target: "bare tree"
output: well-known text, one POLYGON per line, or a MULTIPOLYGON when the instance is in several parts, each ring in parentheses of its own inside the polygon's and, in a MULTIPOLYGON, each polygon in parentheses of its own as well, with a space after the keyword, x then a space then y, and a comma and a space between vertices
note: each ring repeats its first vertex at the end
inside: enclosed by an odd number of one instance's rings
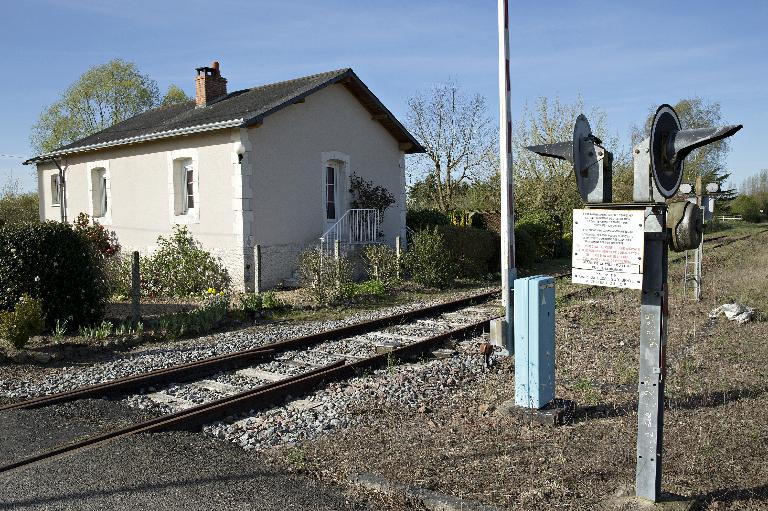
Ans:
POLYGON ((482 177, 487 178, 495 169, 497 138, 496 130, 487 114, 485 98, 480 95, 469 96, 463 92, 455 82, 451 82, 433 87, 428 93, 419 93, 408 101, 409 109, 407 120, 409 128, 426 150, 426 154, 415 157, 415 172, 411 177, 422 178, 428 185, 428 193, 434 206, 443 212, 456 208, 455 199, 457 191, 462 185, 482 177))
POLYGON ((515 123, 513 153, 517 211, 520 216, 539 215, 560 219, 566 230, 570 230, 572 210, 582 206, 582 201, 578 192, 572 165, 567 162, 551 158, 543 158, 525 149, 526 146, 572 140, 575 118, 584 112, 589 119, 593 133, 603 140, 607 148, 614 153, 613 171, 615 187, 614 195, 626 200, 627 189, 631 195, 631 167, 626 150, 620 147, 616 136, 610 136, 607 131, 607 121, 605 113, 597 108, 585 113, 583 101, 580 97, 572 104, 563 103, 559 98, 548 99, 543 97, 538 99, 533 108, 524 105, 521 118, 515 123))

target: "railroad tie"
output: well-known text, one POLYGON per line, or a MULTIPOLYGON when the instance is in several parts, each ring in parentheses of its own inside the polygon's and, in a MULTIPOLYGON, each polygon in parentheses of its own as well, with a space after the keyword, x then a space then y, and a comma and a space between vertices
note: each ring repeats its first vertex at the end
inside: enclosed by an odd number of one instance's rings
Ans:
POLYGON ((260 370, 252 368, 245 368, 237 371, 235 373, 243 377, 266 381, 274 382, 282 380, 288 378, 288 375, 260 370))

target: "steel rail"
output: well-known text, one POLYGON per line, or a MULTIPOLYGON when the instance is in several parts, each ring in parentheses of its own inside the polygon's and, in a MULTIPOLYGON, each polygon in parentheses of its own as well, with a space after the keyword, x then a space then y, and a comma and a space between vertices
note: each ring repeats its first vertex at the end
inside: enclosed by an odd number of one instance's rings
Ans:
POLYGON ((247 350, 216 356, 177 366, 152 371, 68 391, 38 397, 0 407, 0 412, 18 409, 29 409, 87 398, 97 398, 128 393, 146 387, 187 381, 226 370, 232 370, 244 367, 280 351, 310 346, 321 342, 370 332, 385 327, 400 324, 420 317, 439 313, 491 298, 499 294, 499 289, 490 291, 410 311, 358 323, 326 331, 268 344, 247 350))
POLYGON ((475 334, 489 326, 491 319, 486 319, 456 328, 442 333, 395 349, 388 353, 384 353, 350 363, 341 361, 206 404, 201 405, 86 439, 72 444, 34 455, 0 467, 1 473, 119 438, 139 433, 149 433, 184 430, 197 431, 205 424, 244 412, 268 408, 284 402, 286 396, 298 397, 308 394, 320 384, 347 379, 357 375, 368 369, 373 369, 388 364, 393 359, 400 360, 416 357, 425 353, 449 339, 475 334))

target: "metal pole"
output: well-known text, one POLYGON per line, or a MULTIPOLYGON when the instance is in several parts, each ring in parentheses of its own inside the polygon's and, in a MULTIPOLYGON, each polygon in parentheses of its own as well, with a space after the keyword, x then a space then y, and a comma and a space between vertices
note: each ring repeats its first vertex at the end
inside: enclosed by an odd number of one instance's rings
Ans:
POLYGON ((644 229, 645 233, 641 306, 638 426, 636 480, 636 496, 655 501, 659 499, 661 489, 663 424, 668 304, 667 297, 668 247, 665 238, 666 206, 656 205, 645 209, 644 229))
POLYGON ((132 253, 132 270, 131 274, 132 278, 132 324, 134 328, 137 326, 140 320, 140 276, 139 253, 137 250, 132 253))
MULTIPOLYGON (((702 256, 703 235, 701 242, 695 250, 694 257, 694 300, 699 301, 701 300, 702 268, 701 264, 702 262, 701 256, 702 256)), ((703 204, 703 197, 704 189, 701 175, 697 176, 695 185, 696 187, 695 191, 697 200, 696 199, 696 204, 701 208, 703 204)), ((703 226, 704 214, 703 209, 701 210, 702 218, 702 224, 703 226)))
POLYGON ((513 305, 512 292, 516 275, 515 247, 514 234, 514 181, 512 161, 511 89, 510 85, 509 12, 508 0, 498 0, 499 66, 499 97, 500 101, 499 132, 501 199, 501 258, 502 298, 505 309, 505 317, 506 347, 510 356, 514 350, 513 319, 513 305))

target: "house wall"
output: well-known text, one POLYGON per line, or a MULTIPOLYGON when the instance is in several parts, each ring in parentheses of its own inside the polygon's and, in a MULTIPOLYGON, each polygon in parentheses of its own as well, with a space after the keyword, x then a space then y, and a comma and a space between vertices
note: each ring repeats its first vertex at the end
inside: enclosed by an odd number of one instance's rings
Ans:
POLYGON ((346 160, 344 194, 345 198, 340 208, 343 213, 349 206, 348 179, 351 171, 386 188, 395 196, 396 202, 386 211, 382 228, 385 242, 394 243, 395 236, 404 236, 405 202, 404 158, 397 141, 359 102, 343 85, 337 84, 328 87, 306 98, 305 102, 293 105, 266 118, 261 126, 248 129, 248 135, 253 155, 250 181, 252 218, 250 234, 254 243, 262 246, 261 287, 271 287, 293 276, 298 256, 306 247, 319 247, 319 239, 325 231, 323 176, 326 156, 346 160))
MULTIPOLYGON (((184 223, 205 249, 222 258, 229 268, 234 285, 241 288, 246 277, 244 273, 242 238, 237 238, 239 210, 233 202, 234 176, 240 171, 234 151, 232 129, 212 132, 85 153, 68 157, 66 175, 67 215, 70 222, 74 221, 80 212, 91 213, 89 179, 90 171, 96 164, 106 166, 109 176, 110 218, 98 220, 110 229, 115 231, 125 253, 135 250, 146 253, 155 249, 158 236, 171 234, 174 223, 184 223), (199 189, 196 195, 198 219, 189 219, 174 217, 169 183, 171 158, 190 155, 196 161, 199 189)), ((60 220, 60 208, 51 205, 50 176, 58 172, 52 163, 38 164, 41 220, 60 220)), ((242 217, 240 216, 240 233, 242 236, 242 217)))
MULTIPOLYGON (((266 289, 294 276, 298 255, 308 247, 317 247, 326 228, 324 215, 323 172, 329 157, 345 161, 344 199, 339 207, 341 214, 349 207, 348 178, 351 171, 386 188, 395 196, 396 202, 387 210, 382 227, 385 242, 394 243, 395 236, 405 236, 405 193, 404 158, 397 141, 342 85, 333 85, 307 97, 305 102, 296 104, 267 117, 259 128, 229 129, 89 152, 67 157, 67 213, 70 223, 81 212, 91 213, 90 170, 97 165, 106 167, 109 178, 110 215, 99 221, 115 231, 125 253, 136 249, 145 254, 155 249, 158 235, 170 235, 174 223, 185 223, 202 246, 225 261, 236 289, 266 289), (198 174, 199 189, 196 195, 199 213, 196 219, 174 218, 170 168, 175 157, 192 157, 198 174), (256 282, 256 258, 252 247, 261 245, 260 280, 256 282), (246 150, 240 163, 235 150, 239 143, 246 150)), ((61 209, 51 205, 50 176, 58 172, 52 163, 38 164, 41 219, 58 221, 61 209)))

